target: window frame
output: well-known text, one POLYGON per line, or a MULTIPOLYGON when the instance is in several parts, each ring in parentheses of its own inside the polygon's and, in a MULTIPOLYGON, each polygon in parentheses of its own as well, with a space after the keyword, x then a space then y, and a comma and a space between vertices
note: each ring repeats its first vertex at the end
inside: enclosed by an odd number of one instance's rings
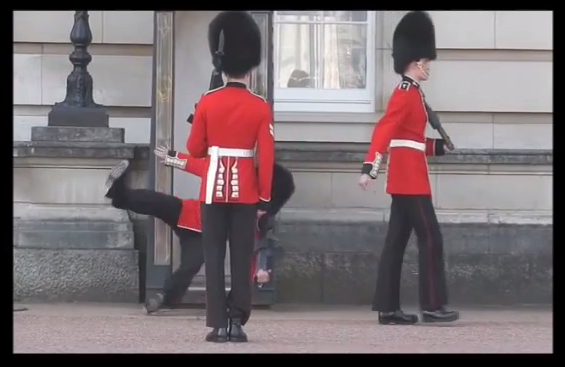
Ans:
MULTIPOLYGON (((324 90, 312 88, 282 88, 274 87, 274 111, 279 112, 334 112, 357 113, 368 113, 375 112, 376 80, 376 11, 368 10, 366 26, 367 26, 367 55, 366 88, 362 90, 324 90)), ((274 29, 274 57, 276 61, 280 46, 279 24, 320 24, 320 22, 297 21, 293 22, 277 22, 277 11, 274 11, 273 21, 274 29)), ((346 24, 355 24, 355 22, 327 22, 331 24, 339 23, 346 24)))

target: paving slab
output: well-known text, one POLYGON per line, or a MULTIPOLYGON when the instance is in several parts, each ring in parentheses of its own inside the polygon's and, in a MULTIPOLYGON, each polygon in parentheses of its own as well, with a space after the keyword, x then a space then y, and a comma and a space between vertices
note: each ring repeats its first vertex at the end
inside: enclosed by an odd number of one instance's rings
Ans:
POLYGON ((201 309, 176 310, 162 313, 158 316, 147 316, 139 305, 123 304, 24 304, 28 311, 14 312, 14 353, 21 353, 553 353, 553 315, 551 307, 500 307, 460 308, 462 317, 459 321, 449 324, 420 324, 412 326, 381 326, 376 321, 376 314, 364 306, 329 306, 321 307, 290 305, 278 305, 269 310, 254 310, 250 321, 245 329, 251 342, 243 344, 228 343, 224 344, 206 343, 203 339, 208 330, 205 326, 205 311, 201 309))

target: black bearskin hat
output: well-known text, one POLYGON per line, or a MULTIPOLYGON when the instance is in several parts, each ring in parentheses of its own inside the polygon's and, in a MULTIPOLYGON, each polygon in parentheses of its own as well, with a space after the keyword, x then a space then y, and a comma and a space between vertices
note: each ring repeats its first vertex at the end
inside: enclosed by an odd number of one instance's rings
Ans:
POLYGON ((271 195, 271 201, 266 214, 270 216, 275 216, 291 197, 295 190, 295 186, 292 173, 287 169, 276 162, 274 165, 273 172, 271 195))
POLYGON ((208 36, 209 46, 213 59, 214 66, 228 76, 243 76, 261 63, 261 33, 259 27, 249 12, 243 11, 225 11, 218 14, 209 25, 208 36), (223 36, 223 50, 221 39, 223 36))
POLYGON ((428 13, 423 11, 411 11, 402 18, 395 29, 393 37, 393 47, 394 71, 399 74, 403 74, 410 63, 425 58, 432 60, 437 58, 435 43, 435 27, 428 13))

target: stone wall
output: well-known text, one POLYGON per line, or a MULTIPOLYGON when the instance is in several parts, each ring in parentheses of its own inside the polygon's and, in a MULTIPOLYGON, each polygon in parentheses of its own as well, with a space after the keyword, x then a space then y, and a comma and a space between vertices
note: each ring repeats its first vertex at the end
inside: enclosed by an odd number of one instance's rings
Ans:
MULTIPOLYGON (((442 157, 430 157, 429 162, 430 181, 434 204, 440 213, 462 220, 472 219, 485 222, 490 214, 502 216, 522 217, 526 220, 536 220, 541 217, 551 218, 553 213, 553 171, 551 150, 475 150, 461 149, 442 157)), ((386 160, 381 166, 380 174, 367 191, 359 190, 356 183, 366 147, 364 144, 296 143, 277 143, 281 158, 287 157, 286 165, 293 169, 297 188, 295 195, 288 204, 289 208, 308 210, 356 209, 384 211, 389 209, 391 198, 384 193, 386 160)))
MULTIPOLYGON (((543 274, 538 272, 551 257, 553 194, 552 190, 553 60, 552 11, 431 11, 436 27, 438 59, 433 66, 431 80, 424 85, 427 98, 437 112, 459 151, 429 164, 435 206, 444 228, 454 298, 462 285, 475 286, 477 300, 482 299, 479 290, 492 277, 498 285, 515 278, 509 286, 488 292, 481 301, 510 300, 519 293, 522 301, 546 299, 551 292, 551 266, 543 274), (498 255, 502 260, 530 265, 521 272, 532 276, 519 279, 511 266, 493 266, 498 255), (458 282, 468 276, 476 282, 458 282), (483 268, 471 265, 474 258, 483 268)), ((368 192, 362 193, 355 185, 364 148, 398 77, 392 71, 390 40, 403 11, 377 11, 376 49, 375 112, 367 113, 292 112, 274 108, 278 157, 294 172, 298 190, 281 217, 282 263, 279 273, 279 300, 339 302, 358 296, 343 297, 348 279, 355 278, 361 294, 371 294, 374 260, 378 256, 380 240, 372 239, 371 233, 383 233, 391 198, 383 193, 383 173, 368 192), (352 243, 358 243, 359 256, 349 250, 352 243), (358 218, 343 225, 343 218, 358 218), (303 288, 316 284, 316 292, 303 288)), ((67 75, 71 72, 69 35, 73 20, 73 11, 19 11, 14 13, 14 174, 17 180, 14 194, 16 259, 23 259, 25 267, 16 266, 18 279, 53 279, 56 288, 65 278, 42 267, 41 259, 55 254, 62 239, 54 237, 42 244, 36 232, 65 232, 64 225, 53 227, 34 217, 44 206, 53 215, 54 207, 67 200, 107 205, 100 197, 102 189, 64 183, 63 178, 99 185, 117 158, 108 155, 103 163, 69 155, 57 164, 49 158, 51 147, 29 144, 32 126, 45 126, 51 105, 64 99, 67 75), (36 220, 32 225, 16 222, 26 216, 36 220)), ((94 99, 108 108, 111 126, 125 129, 125 144, 149 144, 150 132, 153 42, 153 11, 89 11, 94 44, 88 49, 94 58, 89 68, 94 80, 94 99)), ((183 151, 187 129, 185 120, 197 97, 207 88, 210 69, 205 34, 210 12, 183 11, 175 13, 175 140, 172 147, 183 151)), ((90 232, 131 233, 132 228, 142 268, 146 238, 144 217, 103 210, 94 215, 81 213, 79 217, 94 223, 97 215, 108 216, 119 224, 101 224, 90 232)), ((188 197, 196 195, 196 180, 176 175, 173 193, 188 197)), ((146 167, 138 169, 134 185, 146 187, 146 167)), ((110 235, 87 242, 121 243, 110 235)), ((143 279, 143 267, 140 276, 129 275, 128 287, 143 279)), ((62 154, 84 154, 67 145, 62 154)), ((414 285, 413 270, 407 270, 408 284, 414 285)), ((125 155, 134 157, 132 146, 122 149, 125 155)), ((70 243, 80 238, 69 235, 63 240, 70 243)), ((72 267, 61 257, 60 268, 72 267)), ((78 242, 75 254, 86 252, 78 242)), ((36 288, 45 293, 45 280, 36 288)), ((433 138, 437 133, 429 129, 427 135, 433 138)), ((72 212, 59 214, 68 219, 72 212)), ((138 297, 130 292, 127 299, 138 297)))
MULTIPOLYGON (((277 259, 277 302, 297 302, 351 304, 370 304, 375 287, 378 262, 384 243, 387 227, 386 222, 378 221, 375 214, 338 211, 325 216, 318 212, 296 212, 291 210, 282 212, 278 236, 281 246, 277 259)), ((450 302, 459 304, 551 304, 553 297, 552 289, 553 273, 553 225, 527 225, 492 223, 440 223, 443 235, 450 302)), ((414 234, 408 246, 402 276, 402 296, 405 303, 416 304, 418 297, 418 252, 414 234)))
MULTIPOLYGON (((17 202, 24 190, 21 186, 16 192, 14 233, 16 294, 20 298, 53 299, 52 295, 65 295, 55 299, 72 300, 138 300, 138 289, 143 290, 146 237, 146 217, 113 210, 102 200, 97 212, 77 213, 76 217, 88 220, 89 236, 81 231, 81 220, 66 226, 65 241, 75 244, 75 248, 58 248, 63 222, 52 228, 36 219, 46 217, 40 213, 46 206, 17 202), (85 288, 94 287, 97 291, 85 295, 78 289, 68 289, 69 279, 61 269, 80 273, 79 284, 85 288), (135 238, 135 252, 103 251, 109 247, 116 247, 124 233, 135 238), (113 280, 100 286, 95 284, 100 274, 111 274, 113 280), (125 285, 128 291, 112 288, 125 285), (95 226, 107 226, 96 233, 95 226)), ((386 233, 387 209, 371 207, 362 208, 316 207, 302 208, 290 204, 279 216, 276 280, 276 302, 368 304, 371 300, 379 257, 386 233)), ((475 303, 552 303, 552 262, 552 212, 486 211, 477 210, 464 213, 440 209, 438 214, 444 237, 450 295, 454 303, 475 303)), ((530 166, 543 170, 552 164, 552 152, 537 151, 518 154, 474 151, 436 159, 430 165, 431 169, 458 162, 485 164, 492 169, 498 165, 519 165, 528 160, 530 166)), ((339 153, 324 152, 319 146, 315 149, 277 144, 277 158, 292 169, 313 160, 317 166, 323 166, 324 161, 358 163, 361 149, 341 149, 339 153)), ((133 174, 129 177, 132 187, 146 187, 148 147, 128 147, 115 154, 117 158, 133 158, 133 174)), ((413 237, 407 252, 403 275, 403 297, 406 302, 415 303, 417 295, 417 248, 413 237)), ((16 183, 27 177, 21 167, 31 165, 30 143, 18 143, 14 149, 16 183)), ((49 149, 35 145, 33 155, 49 155, 49 149)), ((87 153, 66 147, 67 153, 76 158, 87 153)), ((353 180, 348 190, 358 190, 353 180)), ((304 190, 304 183, 297 187, 298 192, 304 190)), ((61 214, 68 220, 71 213, 61 214)), ((460 196, 469 195, 461 189, 460 196)))
MULTIPOLYGON (((449 172, 466 172, 478 167, 485 171, 485 180, 489 180, 489 173, 507 172, 514 181, 498 186, 492 181, 473 189, 472 182, 446 182, 446 186, 433 186, 437 216, 443 232, 448 284, 452 302, 470 304, 552 303, 553 257, 552 188, 550 174, 546 184, 526 189, 521 186, 525 180, 512 171, 533 178, 552 171, 553 155, 551 151, 467 151, 430 159, 430 170, 437 173, 438 181, 449 172)), ((279 302, 344 303, 369 304, 374 291, 378 261, 384 242, 389 214, 390 197, 385 194, 381 180, 372 183, 372 192, 363 192, 355 185, 365 146, 278 145, 277 159, 294 171, 297 188, 295 196, 280 215, 278 234, 280 245, 277 260, 277 298, 279 302), (308 180, 309 175, 327 175, 313 180, 308 180)), ((403 298, 407 303, 417 302, 418 269, 416 240, 413 234, 406 255, 403 270, 403 298)))
POLYGON ((112 208, 104 195, 106 189, 104 183, 111 167, 122 159, 130 159, 133 164, 130 180, 133 185, 146 186, 148 149, 138 150, 132 145, 116 143, 30 142, 15 142, 14 147, 14 220, 13 236, 14 256, 14 298, 18 300, 139 302, 143 277, 145 234, 137 219, 129 217, 127 212, 112 208))
MULTIPOLYGON (((552 149, 553 75, 553 20, 551 11, 431 11, 436 27, 438 58, 433 66, 431 80, 425 84, 426 95, 432 107, 438 111, 445 127, 459 148, 480 149, 552 149)), ((149 144, 153 42, 153 11, 90 11, 93 44, 89 49, 94 59, 89 67, 94 79, 94 97, 96 101, 109 107, 111 127, 125 127, 127 143, 149 144)), ((30 127, 45 125, 49 107, 64 98, 66 78, 71 69, 69 35, 73 19, 73 11, 15 11, 14 16, 14 141, 30 140, 30 127)), ((376 16, 376 60, 368 60, 376 64, 375 89, 376 109, 371 113, 331 113, 321 109, 310 112, 279 111, 275 103, 276 137, 278 141, 339 142, 367 142, 375 120, 379 117, 398 78, 392 70, 391 47, 392 32, 404 11, 377 11, 376 16)), ((175 121, 182 125, 197 98, 208 86, 208 76, 211 70, 205 34, 210 12, 178 11, 175 15, 176 48, 175 91, 180 91, 180 100, 175 105, 175 121)), ((183 147, 185 142, 180 139, 177 148, 183 147)))
MULTIPOLYGON (((436 27, 438 58, 434 64, 431 78, 424 86, 426 95, 458 149, 483 150, 551 150, 553 142, 553 121, 552 70, 553 58, 552 11, 431 11, 436 27), (530 24, 531 31, 524 32, 524 23, 530 24)), ((150 137, 153 37, 153 11, 91 11, 90 17, 94 43, 89 49, 93 57, 89 69, 94 78, 94 100, 108 107, 110 126, 125 128, 125 143, 148 144, 150 137)), ((68 59, 71 48, 68 37, 73 18, 73 11, 21 11, 14 14, 14 141, 29 141, 31 127, 45 125, 50 106, 64 98, 66 78, 72 67, 68 59)), ((544 211, 552 211, 552 169, 535 170, 539 168, 526 162, 519 165, 495 165, 492 170, 485 164, 466 164, 433 166, 431 176, 436 207, 466 215, 469 210, 544 211)), ((275 102, 275 128, 277 142, 297 145, 312 144, 338 144, 366 143, 398 78, 392 70, 390 42, 395 26, 405 11, 376 11, 376 57, 376 107, 373 113, 330 113, 319 110, 311 112, 279 111, 275 102)), ((211 67, 206 41, 206 27, 215 12, 175 11, 175 46, 174 149, 184 150, 189 127, 185 121, 198 97, 207 87, 211 67)), ((341 195, 357 173, 358 167, 342 167, 340 163, 310 161, 307 165, 295 164, 294 171, 300 188, 289 207, 387 208, 389 198, 381 193, 383 174, 368 196, 356 191, 341 195)), ((176 172, 173 181, 173 194, 195 198, 199 186, 194 178, 176 172)), ((427 136, 437 137, 437 133, 428 127, 427 136)))
MULTIPOLYGON (((553 13, 549 11, 430 11, 436 30, 437 59, 431 64, 431 78, 422 85, 429 104, 438 112, 446 131, 450 134, 458 148, 469 149, 552 149, 553 97, 553 13)), ((366 143, 370 138, 374 123, 379 118, 398 79, 393 70, 392 59, 392 37, 395 27, 406 11, 376 11, 376 48, 375 113, 335 113, 313 108, 312 112, 279 111, 275 103, 276 137, 278 141, 291 142, 304 141, 313 142, 366 143)))
MULTIPOLYGON (((107 106, 111 127, 125 129, 125 143, 149 144, 151 111, 153 40, 153 11, 89 11, 93 41, 88 50, 92 55, 92 61, 88 67, 94 82, 93 94, 95 102, 107 106)), ((74 22, 74 11, 15 11, 13 48, 14 58, 14 130, 13 141, 30 141, 32 126, 47 126, 47 116, 53 103, 62 101, 65 97, 67 77, 73 68, 68 58, 73 49, 69 37, 74 22)))

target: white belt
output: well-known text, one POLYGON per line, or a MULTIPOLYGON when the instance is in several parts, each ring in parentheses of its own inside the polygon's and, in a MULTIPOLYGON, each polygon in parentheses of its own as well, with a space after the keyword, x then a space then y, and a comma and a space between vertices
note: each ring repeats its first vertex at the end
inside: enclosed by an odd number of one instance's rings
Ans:
POLYGON ((405 147, 415 149, 424 152, 426 151, 426 144, 424 143, 419 142, 411 140, 398 139, 394 139, 390 141, 389 147, 405 147))
POLYGON ((252 149, 223 148, 217 146, 213 146, 208 148, 208 154, 210 158, 207 174, 205 202, 205 204, 212 204, 212 195, 214 191, 214 185, 216 181, 216 176, 218 164, 218 159, 221 157, 225 157, 248 158, 254 157, 254 150, 252 149))

